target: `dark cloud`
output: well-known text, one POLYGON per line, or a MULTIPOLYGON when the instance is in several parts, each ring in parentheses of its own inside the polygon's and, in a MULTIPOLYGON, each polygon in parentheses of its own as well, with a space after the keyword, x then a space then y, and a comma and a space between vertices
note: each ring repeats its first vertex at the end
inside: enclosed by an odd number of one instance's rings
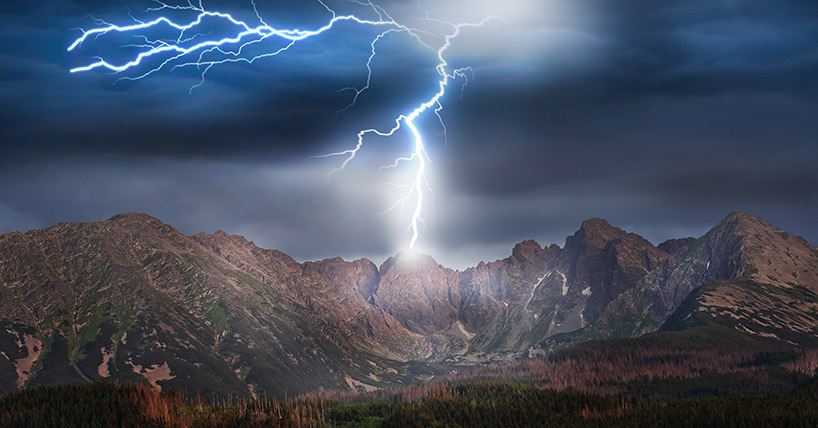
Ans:
MULTIPOLYGON (((514 241, 534 237, 543 243, 560 242, 585 218, 599 215, 657 241, 674 236, 700 234, 732 209, 746 210, 818 243, 818 228, 810 214, 818 208, 818 150, 815 143, 818 132, 818 11, 811 0, 745 0, 666 2, 579 0, 516 0, 508 2, 466 1, 424 3, 434 14, 450 19, 475 19, 478 14, 507 12, 512 19, 462 34, 450 52, 452 67, 473 65, 476 79, 461 98, 452 95, 444 100, 450 142, 445 145, 435 118, 423 119, 434 161, 435 208, 427 226, 424 248, 445 262, 461 266, 505 255, 514 241)), ((355 108, 338 114, 352 96, 337 89, 362 84, 372 33, 349 25, 342 38, 329 35, 295 48, 287 57, 211 70, 203 87, 187 93, 200 79, 195 69, 158 73, 143 81, 123 81, 103 72, 70 74, 67 70, 90 59, 105 40, 68 54, 65 49, 78 32, 72 27, 92 25, 87 14, 110 20, 127 18, 127 7, 137 14, 150 4, 83 0, 53 0, 41 2, 6 1, 0 19, 0 232, 44 226, 60 221, 100 219, 120 211, 148 211, 188 233, 223 229, 289 252, 302 259, 335 255, 384 257, 402 245, 404 218, 370 216, 395 200, 365 164, 329 184, 322 176, 337 164, 301 161, 308 156, 350 147, 361 127, 390 127, 395 112, 407 112, 420 96, 434 90, 428 55, 400 35, 385 41, 376 60, 372 86, 355 108)), ((327 16, 318 2, 256 1, 268 22, 312 26, 327 16)), ((406 142, 374 139, 368 143, 377 161, 406 142)), ((383 3, 398 16, 418 16, 422 12, 412 0, 383 3)), ((227 5, 251 18, 252 8, 231 2, 207 2, 214 9, 227 5)), ((354 4, 339 1, 336 7, 353 8, 354 4)))

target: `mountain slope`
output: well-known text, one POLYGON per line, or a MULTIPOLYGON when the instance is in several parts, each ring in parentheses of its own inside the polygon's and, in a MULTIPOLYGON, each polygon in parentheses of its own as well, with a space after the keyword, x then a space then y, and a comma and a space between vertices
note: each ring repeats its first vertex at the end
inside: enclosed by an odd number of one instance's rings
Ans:
POLYGON ((693 312, 727 317, 738 321, 730 324, 736 329, 754 334, 779 337, 772 332, 800 331, 803 337, 793 342, 801 345, 812 344, 816 332, 815 299, 818 288, 818 251, 802 238, 776 228, 760 218, 734 211, 706 234, 673 256, 647 275, 632 289, 613 302, 600 321, 594 328, 599 336, 608 337, 618 329, 617 334, 634 336, 657 329, 677 310, 681 311, 666 328, 677 329, 681 327, 678 320, 685 319, 693 312), (631 320, 627 328, 622 329, 623 319, 631 320))
MULTIPOLYGON (((4 323, 0 336, 8 371, 13 365, 17 376, 5 375, 4 391, 17 386, 110 379, 121 381, 147 381, 155 385, 219 394, 246 394, 258 390, 277 395, 360 385, 363 378, 372 383, 405 379, 395 362, 383 357, 396 354, 417 339, 387 315, 365 305, 356 288, 351 304, 338 304, 338 296, 349 289, 350 283, 319 280, 303 272, 326 270, 342 272, 346 262, 328 261, 303 267, 280 253, 260 252, 260 267, 276 276, 265 277, 265 284, 232 265, 209 248, 149 216, 129 213, 103 222, 64 224, 41 230, 0 236, 0 285, 4 323)), ((245 256, 243 264, 256 261, 245 256)))

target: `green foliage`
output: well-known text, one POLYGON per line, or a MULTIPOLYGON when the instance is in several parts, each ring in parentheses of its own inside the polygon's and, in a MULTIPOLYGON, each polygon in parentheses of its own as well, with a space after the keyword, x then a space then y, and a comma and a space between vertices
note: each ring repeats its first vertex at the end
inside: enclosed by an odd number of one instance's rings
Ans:
POLYGON ((780 291, 784 293, 789 297, 793 299, 813 303, 818 303, 818 294, 817 294, 808 288, 804 286, 799 284, 795 284, 790 288, 785 288, 781 287, 780 291))
POLYGON ((133 385, 116 385, 109 383, 52 386, 21 390, 4 396, 0 398, 0 426, 7 427, 143 427, 159 426, 149 420, 143 411, 142 406, 133 398, 138 388, 133 385))
POLYGON ((384 420, 383 428, 426 427, 480 427, 581 426, 588 412, 605 413, 615 411, 617 400, 594 395, 540 389, 527 385, 487 382, 446 387, 434 393, 419 403, 402 406, 384 420))
MULTIPOLYGON (((441 386, 430 390, 425 396, 414 401, 376 400, 355 404, 347 404, 316 398, 281 401, 263 400, 210 403, 186 401, 178 392, 158 393, 143 385, 102 383, 33 388, 0 396, 0 427, 265 427, 294 428, 309 427, 324 428, 489 427, 661 427, 666 428, 711 426, 732 427, 773 426, 818 427, 818 376, 790 393, 752 396, 743 395, 717 398, 663 401, 604 396, 577 392, 542 389, 529 385, 498 382, 475 382, 441 386)), ((726 379, 713 379, 714 385, 726 379)))
POLYGON ((326 421, 328 421, 332 427, 343 428, 370 428, 380 427, 384 418, 386 418, 393 410, 396 405, 381 401, 367 401, 369 402, 348 405, 335 402, 330 402, 326 416, 326 421))
POLYGON ((482 383, 448 388, 416 404, 402 406, 383 421, 383 428, 444 427, 625 427, 700 427, 709 426, 732 427, 779 426, 810 427, 818 425, 818 397, 813 391, 801 390, 786 395, 742 396, 696 400, 685 400, 666 403, 643 400, 628 400, 585 394, 541 390, 530 386, 496 383, 482 383))

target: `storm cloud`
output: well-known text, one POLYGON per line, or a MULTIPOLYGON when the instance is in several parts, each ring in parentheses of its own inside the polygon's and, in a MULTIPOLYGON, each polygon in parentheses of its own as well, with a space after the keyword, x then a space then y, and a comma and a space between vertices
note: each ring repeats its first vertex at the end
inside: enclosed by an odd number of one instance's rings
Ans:
MULTIPOLYGON (((818 167, 818 11, 812 2, 747 0, 665 2, 577 0, 503 2, 383 2, 384 7, 406 20, 428 12, 447 20, 475 20, 488 13, 505 17, 482 28, 464 31, 449 55, 453 66, 473 66, 475 79, 462 94, 456 90, 444 99, 447 143, 434 116, 422 120, 429 142, 435 199, 419 249, 456 268, 506 256, 514 242, 534 237, 542 244, 560 243, 587 217, 603 217, 656 243, 671 237, 700 235, 728 212, 741 209, 818 243, 818 167)), ((94 42, 73 54, 65 49, 79 33, 74 27, 94 25, 86 15, 122 22, 130 9, 138 18, 152 3, 70 0, 5 3, 0 19, 0 232, 43 227, 62 221, 100 220, 124 211, 145 211, 189 234, 224 229, 303 260, 335 256, 384 258, 405 246, 405 218, 396 213, 379 216, 396 198, 377 169, 389 155, 406 154, 406 139, 369 141, 371 155, 327 181, 324 175, 338 165, 331 160, 304 161, 307 157, 351 147, 360 128, 388 127, 398 115, 435 89, 431 58, 409 40, 396 36, 385 42, 375 63, 372 87, 353 109, 338 113, 351 99, 341 88, 362 85, 372 32, 351 27, 295 48, 287 57, 213 69, 203 86, 189 93, 200 77, 193 69, 158 73, 145 80, 116 82, 119 77, 102 72, 70 74, 68 70, 95 55, 94 42)), ((327 18, 325 9, 313 2, 257 1, 264 18, 273 23, 309 26, 327 18)), ((206 2, 206 7, 253 13, 249 2, 206 2)), ((338 8, 355 8, 350 2, 337 2, 338 8)))

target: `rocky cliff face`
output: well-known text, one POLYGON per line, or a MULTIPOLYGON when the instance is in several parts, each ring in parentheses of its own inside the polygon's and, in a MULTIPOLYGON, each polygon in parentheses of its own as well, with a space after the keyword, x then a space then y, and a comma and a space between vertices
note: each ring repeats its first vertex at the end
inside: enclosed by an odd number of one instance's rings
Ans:
POLYGON ((372 296, 372 302, 375 307, 382 308, 402 322, 409 330, 419 334, 430 335, 445 329, 457 320, 457 309, 460 299, 457 283, 457 272, 440 266, 436 261, 427 255, 411 252, 404 252, 385 261, 380 268, 381 275, 376 291, 372 296))
MULTIPOLYGON (((584 310, 579 314, 580 324, 575 319, 571 327, 577 326, 581 328, 595 321, 606 307, 623 293, 633 288, 634 284, 668 258, 667 254, 659 250, 642 237, 613 227, 603 219, 594 219, 584 222, 579 232, 568 238, 559 263, 566 272, 572 287, 568 287, 568 296, 574 288, 574 296, 577 303, 583 298, 584 310)), ((558 333, 577 330, 564 328, 554 331, 558 333)))
POLYGON ((742 333, 795 344, 812 344, 818 336, 818 251, 803 239, 780 230, 758 218, 733 212, 700 239, 671 240, 656 247, 637 235, 615 228, 602 219, 587 220, 563 245, 543 247, 531 240, 516 244, 509 257, 459 272, 441 266, 429 256, 403 251, 378 267, 367 259, 350 262, 337 258, 301 264, 280 251, 261 249, 244 238, 220 232, 189 237, 145 214, 122 214, 102 222, 61 224, 42 230, 0 235, 0 392, 31 385, 99 380, 146 381, 157 387, 171 387, 216 394, 292 394, 326 388, 366 389, 407 382, 449 370, 437 363, 469 364, 513 358, 595 337, 635 336, 660 329, 684 329, 715 322, 742 333))
POLYGON ((463 272, 455 272, 440 266, 428 256, 402 254, 387 261, 381 268, 381 279, 372 303, 393 315, 411 331, 425 335, 433 341, 434 357, 449 361, 470 362, 505 358, 515 355, 552 336, 581 329, 594 322, 606 306, 670 256, 639 236, 614 227, 601 219, 591 219, 583 223, 579 231, 567 239, 564 249, 554 245, 544 248, 532 240, 521 242, 515 246, 510 257, 490 263, 482 263, 463 272))

